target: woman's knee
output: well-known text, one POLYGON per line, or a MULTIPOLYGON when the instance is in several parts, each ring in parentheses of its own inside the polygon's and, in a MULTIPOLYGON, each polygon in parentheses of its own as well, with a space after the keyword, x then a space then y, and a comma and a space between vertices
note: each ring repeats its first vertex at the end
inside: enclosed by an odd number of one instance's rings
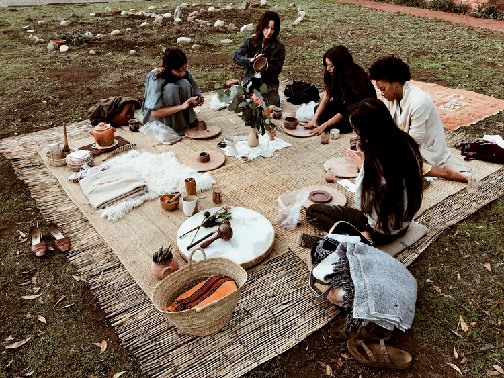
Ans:
POLYGON ((165 106, 169 107, 179 105, 182 103, 180 96, 180 87, 175 83, 167 83, 163 89, 163 101, 165 106))
POLYGON ((181 79, 176 82, 176 85, 178 85, 181 97, 186 99, 190 97, 192 97, 192 86, 190 82, 186 79, 181 79))

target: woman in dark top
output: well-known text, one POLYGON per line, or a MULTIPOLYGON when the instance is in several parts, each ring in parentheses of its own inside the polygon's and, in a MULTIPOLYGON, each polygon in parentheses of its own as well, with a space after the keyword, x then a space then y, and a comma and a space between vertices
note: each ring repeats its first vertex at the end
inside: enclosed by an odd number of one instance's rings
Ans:
POLYGON ((411 136, 397 128, 386 106, 378 99, 368 98, 351 107, 349 116, 351 124, 360 138, 360 151, 348 151, 360 156, 360 172, 356 179, 355 208, 320 204, 311 205, 307 210, 306 217, 310 223, 327 232, 337 221, 345 221, 351 224, 376 245, 386 244, 405 234, 415 214, 420 209, 422 198, 422 159, 417 145, 411 136))
POLYGON ((166 49, 163 59, 163 65, 153 70, 146 75, 145 80, 145 87, 144 102, 142 107, 143 121, 145 123, 155 120, 159 121, 170 127, 182 136, 188 128, 196 126, 197 120, 193 107, 202 105, 204 101, 199 88, 192 74, 187 67, 187 58, 181 49, 166 49))
POLYGON ((275 12, 265 11, 257 23, 255 34, 247 38, 235 53, 233 57, 233 62, 245 68, 242 84, 246 87, 252 82, 252 87, 258 89, 262 84, 266 84, 268 92, 262 95, 268 105, 280 106, 280 98, 278 93, 279 83, 279 75, 282 70, 285 58, 285 45, 277 38, 280 31, 280 20, 279 15, 275 12), (261 72, 256 72, 254 68, 254 62, 263 57, 267 59, 267 68, 261 72))
POLYGON ((352 131, 351 127, 348 120, 348 107, 366 98, 376 98, 376 91, 367 74, 362 68, 353 61, 353 57, 345 46, 334 46, 325 53, 323 59, 323 63, 326 69, 324 73, 324 79, 325 93, 312 119, 304 128, 312 129, 312 135, 317 135, 328 131, 333 128, 338 128, 341 133, 348 133, 352 131))

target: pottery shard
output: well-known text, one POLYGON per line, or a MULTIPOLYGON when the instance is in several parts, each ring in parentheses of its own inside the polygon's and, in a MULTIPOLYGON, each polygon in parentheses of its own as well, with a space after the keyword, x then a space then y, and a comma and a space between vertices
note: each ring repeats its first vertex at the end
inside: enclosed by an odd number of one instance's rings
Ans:
POLYGON ((180 37, 178 38, 177 39, 177 44, 188 44, 192 42, 192 39, 187 37, 180 37))
POLYGON ((120 35, 121 33, 121 31, 116 29, 114 30, 109 34, 112 36, 120 35))

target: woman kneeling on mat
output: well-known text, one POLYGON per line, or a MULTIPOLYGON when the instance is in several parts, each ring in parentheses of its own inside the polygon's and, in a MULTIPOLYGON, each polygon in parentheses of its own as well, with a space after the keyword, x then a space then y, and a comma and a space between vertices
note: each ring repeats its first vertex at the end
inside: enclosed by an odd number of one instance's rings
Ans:
POLYGON ((187 58, 181 49, 171 49, 167 48, 163 58, 163 65, 153 70, 146 75, 145 80, 145 87, 144 102, 142 107, 143 121, 145 123, 156 120, 161 122, 170 127, 180 135, 183 135, 188 128, 195 127, 198 121, 193 107, 202 105, 204 101, 199 88, 192 74, 187 67, 187 58))
POLYGON ((423 169, 426 176, 434 176, 456 181, 467 182, 468 178, 459 172, 452 164, 464 166, 453 160, 447 147, 443 126, 436 106, 428 94, 418 87, 410 84, 411 76, 409 66, 399 58, 390 56, 378 60, 369 68, 371 79, 376 81, 376 85, 386 100, 384 101, 398 127, 407 132, 416 142, 425 161, 423 169))
POLYGON ((304 127, 307 129, 313 129, 310 134, 317 135, 337 127, 341 133, 348 133, 352 131, 351 127, 348 121, 348 108, 353 104, 370 97, 376 98, 376 91, 367 74, 362 68, 353 61, 353 57, 345 46, 334 46, 325 53, 323 59, 323 64, 325 68, 324 77, 324 81, 325 91, 322 99, 311 121, 304 127))
POLYGON ((371 98, 357 103, 350 111, 350 122, 356 134, 360 136, 360 151, 348 151, 356 161, 360 159, 360 172, 356 179, 355 209, 346 207, 321 204, 311 205, 307 210, 306 217, 308 222, 327 232, 337 221, 345 221, 351 224, 376 245, 386 244, 405 234, 415 214, 420 207, 422 198, 422 161, 418 147, 411 136, 397 128, 386 106, 380 100, 371 98))

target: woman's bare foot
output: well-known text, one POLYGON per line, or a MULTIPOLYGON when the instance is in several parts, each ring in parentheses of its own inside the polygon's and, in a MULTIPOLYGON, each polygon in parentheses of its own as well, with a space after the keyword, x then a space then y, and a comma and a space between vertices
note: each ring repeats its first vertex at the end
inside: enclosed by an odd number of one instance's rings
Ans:
POLYGON ((426 176, 439 177, 443 178, 447 180, 456 181, 467 183, 469 178, 458 171, 450 165, 446 165, 443 167, 438 167, 432 166, 430 171, 425 174, 426 176))

